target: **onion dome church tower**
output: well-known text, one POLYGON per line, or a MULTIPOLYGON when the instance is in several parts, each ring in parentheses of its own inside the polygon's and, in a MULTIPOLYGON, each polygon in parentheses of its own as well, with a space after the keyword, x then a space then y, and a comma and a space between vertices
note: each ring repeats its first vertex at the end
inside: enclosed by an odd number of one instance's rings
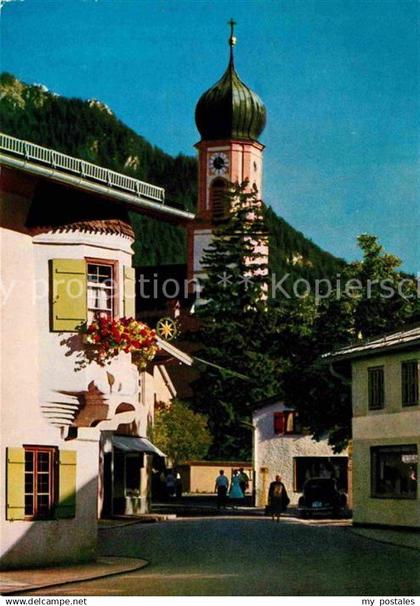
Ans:
POLYGON ((188 276, 190 280, 203 274, 201 263, 203 252, 210 244, 212 231, 217 224, 225 218, 224 197, 229 183, 248 181, 250 190, 256 186, 261 197, 263 146, 258 140, 265 126, 266 120, 266 110, 259 96, 241 81, 235 69, 233 52, 236 41, 234 34, 235 21, 230 20, 231 34, 229 39, 230 57, 227 69, 219 81, 202 95, 197 104, 195 114, 195 120, 201 139, 195 146, 199 152, 198 201, 196 219, 189 229, 188 236, 188 276))

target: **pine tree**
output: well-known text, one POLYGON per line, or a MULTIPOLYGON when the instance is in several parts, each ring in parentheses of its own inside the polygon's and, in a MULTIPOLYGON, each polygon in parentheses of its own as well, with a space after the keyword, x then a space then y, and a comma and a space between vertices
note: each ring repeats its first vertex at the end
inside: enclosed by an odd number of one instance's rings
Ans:
POLYGON ((203 256, 203 266, 206 276, 202 281, 201 304, 196 308, 201 324, 199 339, 203 346, 202 357, 211 362, 230 371, 225 373, 213 367, 206 367, 197 386, 195 401, 195 407, 209 416, 209 426, 214 438, 210 453, 214 457, 249 457, 251 450, 251 434, 241 425, 242 421, 250 421, 255 404, 263 398, 277 394, 280 388, 278 379, 279 373, 277 362, 266 354, 268 335, 272 329, 269 303, 264 289, 267 281, 268 262, 266 250, 267 232, 263 215, 263 206, 256 189, 248 190, 248 182, 232 184, 226 196, 226 216, 213 232, 213 240, 203 256), (241 374, 245 379, 233 374, 232 371, 241 374))
POLYGON ((264 285, 267 280, 268 266, 267 238, 268 234, 264 220, 262 202, 258 198, 258 193, 255 187, 249 192, 247 180, 241 184, 231 184, 225 196, 225 215, 213 232, 213 238, 209 248, 205 250, 202 262, 206 276, 201 282, 202 286, 201 297, 207 302, 199 307, 200 317, 205 321, 210 316, 214 318, 224 317, 226 313, 234 316, 256 310, 264 306, 264 285))

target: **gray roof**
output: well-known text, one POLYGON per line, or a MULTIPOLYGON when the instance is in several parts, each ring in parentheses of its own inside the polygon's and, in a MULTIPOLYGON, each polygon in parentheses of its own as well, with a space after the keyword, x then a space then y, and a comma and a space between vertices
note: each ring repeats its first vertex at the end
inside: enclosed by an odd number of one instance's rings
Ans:
POLYGON ((348 359, 365 357, 385 352, 420 347, 420 325, 366 340, 349 345, 328 353, 322 355, 322 359, 329 361, 343 360, 348 359))

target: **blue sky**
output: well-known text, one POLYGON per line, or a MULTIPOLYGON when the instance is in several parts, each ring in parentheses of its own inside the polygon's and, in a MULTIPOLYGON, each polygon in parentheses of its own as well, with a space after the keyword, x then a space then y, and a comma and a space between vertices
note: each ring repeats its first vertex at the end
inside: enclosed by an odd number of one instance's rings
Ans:
POLYGON ((420 227, 418 163, 419 147, 419 43, 417 36, 420 8, 416 0, 84 0, 17 0, 5 2, 1 12, 2 68, 30 83, 41 83, 61 95, 104 100, 126 124, 169 153, 194 154, 193 144, 199 139, 194 122, 194 109, 199 96, 219 78, 228 63, 228 19, 233 16, 237 23, 236 67, 241 78, 261 96, 267 106, 268 122, 261 139, 265 146, 264 199, 284 218, 326 250, 350 260, 359 257, 355 239, 362 231, 377 234, 386 249, 402 257, 404 270, 418 272, 420 227))

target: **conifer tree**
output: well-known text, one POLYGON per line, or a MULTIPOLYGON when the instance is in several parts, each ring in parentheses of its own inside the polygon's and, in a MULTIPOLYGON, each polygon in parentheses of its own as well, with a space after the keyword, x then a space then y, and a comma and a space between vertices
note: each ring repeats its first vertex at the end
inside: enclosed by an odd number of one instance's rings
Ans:
POLYGON ((241 184, 232 184, 226 193, 224 202, 225 210, 224 215, 213 232, 213 238, 209 248, 205 250, 202 262, 206 275, 202 282, 202 298, 206 303, 200 306, 200 317, 205 321, 210 315, 214 318, 227 314, 234 315, 257 310, 264 306, 264 284, 267 280, 268 266, 267 231, 264 220, 262 204, 255 187, 249 191, 247 180, 241 184))
POLYGON ((349 367, 341 368, 342 374, 348 373, 348 380, 344 381, 331 373, 328 367, 322 360, 322 355, 341 346, 397 330, 420 320, 420 303, 418 293, 418 284, 413 276, 406 276, 399 271, 400 259, 384 250, 374 235, 362 234, 357 240, 363 255, 362 259, 347 266, 342 273, 339 286, 331 290, 330 296, 317 303, 312 296, 282 306, 279 338, 273 344, 278 356, 284 356, 292 362, 283 375, 283 386, 287 399, 298 408, 302 420, 315 438, 328 435, 330 443, 338 453, 346 446, 351 436, 352 405, 351 400, 349 367))
POLYGON ((225 216, 213 233, 213 240, 203 256, 204 276, 197 312, 201 326, 199 338, 203 346, 202 357, 211 362, 230 371, 225 373, 214 367, 206 367, 197 386, 195 401, 196 408, 207 413, 214 441, 210 454, 215 457, 249 457, 251 450, 251 434, 241 425, 241 421, 250 421, 255 404, 262 399, 276 394, 280 388, 278 380, 279 374, 276 361, 266 354, 268 335, 270 331, 270 314, 265 285, 268 277, 267 234, 263 216, 263 206, 256 189, 249 190, 247 182, 231 184, 225 200, 226 208, 225 216), (240 373, 245 379, 238 376, 233 372, 240 373))

